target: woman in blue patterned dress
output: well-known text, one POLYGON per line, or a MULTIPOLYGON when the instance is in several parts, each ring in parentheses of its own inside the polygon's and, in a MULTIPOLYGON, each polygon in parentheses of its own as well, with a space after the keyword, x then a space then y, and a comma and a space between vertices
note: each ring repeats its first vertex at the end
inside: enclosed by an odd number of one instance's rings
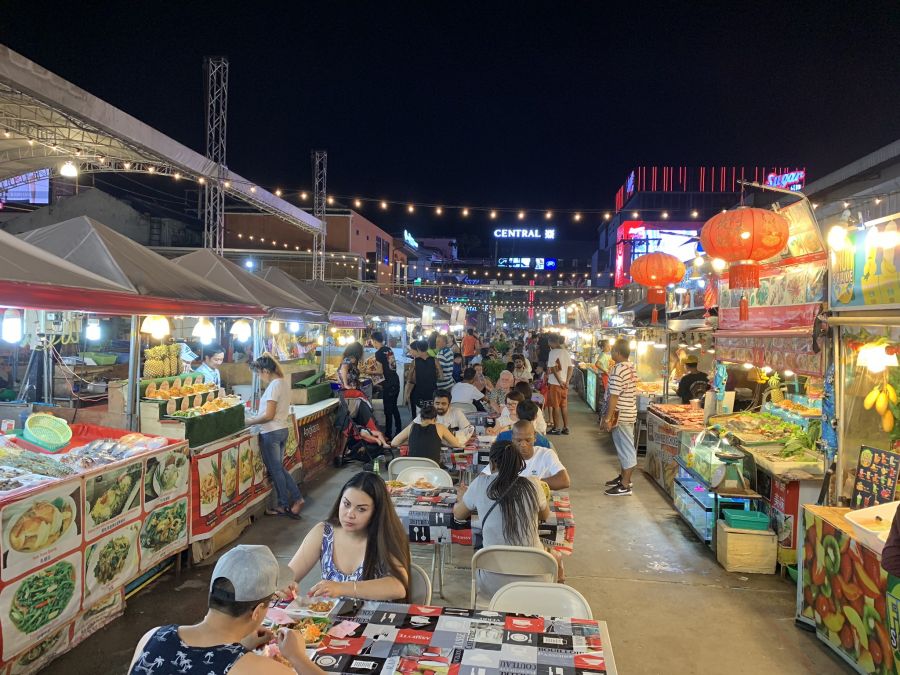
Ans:
POLYGON ((333 597, 350 597, 374 600, 408 600, 410 557, 408 537, 392 504, 384 481, 376 473, 360 472, 351 478, 342 488, 327 521, 317 524, 307 535, 289 564, 298 583, 319 563, 321 567, 322 580, 313 585, 309 592, 312 596, 333 597))

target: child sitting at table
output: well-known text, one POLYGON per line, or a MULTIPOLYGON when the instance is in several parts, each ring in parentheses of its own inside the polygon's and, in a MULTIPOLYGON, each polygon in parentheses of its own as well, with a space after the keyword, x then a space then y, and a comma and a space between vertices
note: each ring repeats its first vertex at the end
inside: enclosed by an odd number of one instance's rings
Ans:
POLYGON ((289 564, 298 583, 319 563, 321 567, 321 579, 308 590, 311 596, 336 598, 343 597, 388 601, 409 601, 410 555, 408 536, 394 508, 383 479, 373 472, 360 472, 347 481, 340 491, 327 520, 314 526, 306 536, 289 564))

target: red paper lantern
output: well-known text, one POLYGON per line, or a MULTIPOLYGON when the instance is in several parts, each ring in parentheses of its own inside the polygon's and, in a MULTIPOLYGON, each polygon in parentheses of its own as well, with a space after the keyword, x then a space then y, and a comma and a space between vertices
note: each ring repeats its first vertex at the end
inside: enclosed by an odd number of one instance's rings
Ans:
MULTIPOLYGON (((665 287, 669 284, 679 283, 685 275, 685 265, 675 257, 669 254, 661 252, 655 252, 638 257, 632 262, 630 272, 634 281, 647 287, 647 303, 656 304, 665 304, 665 287)), ((656 324, 659 314, 654 306, 651 322, 656 324)))
POLYGON ((767 209, 742 207, 735 210, 717 214, 705 223, 699 236, 703 249, 712 258, 719 258, 729 262, 729 288, 759 288, 759 263, 779 253, 787 243, 789 235, 789 223, 782 215, 767 209))

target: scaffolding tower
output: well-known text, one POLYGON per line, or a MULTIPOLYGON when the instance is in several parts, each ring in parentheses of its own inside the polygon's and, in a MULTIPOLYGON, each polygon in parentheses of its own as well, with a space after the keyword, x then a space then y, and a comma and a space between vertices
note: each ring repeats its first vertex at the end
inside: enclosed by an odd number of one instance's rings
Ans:
POLYGON ((221 57, 205 57, 204 62, 207 110, 206 119, 206 157, 215 164, 215 175, 207 178, 203 187, 204 247, 221 254, 224 247, 224 216, 225 182, 227 175, 226 152, 227 105, 228 71, 229 66, 227 58, 221 57))
POLYGON ((314 195, 313 208, 313 215, 320 221, 321 225, 319 232, 314 235, 313 252, 313 279, 323 281, 325 277, 325 245, 327 224, 326 223, 327 175, 327 150, 314 150, 312 154, 314 195))

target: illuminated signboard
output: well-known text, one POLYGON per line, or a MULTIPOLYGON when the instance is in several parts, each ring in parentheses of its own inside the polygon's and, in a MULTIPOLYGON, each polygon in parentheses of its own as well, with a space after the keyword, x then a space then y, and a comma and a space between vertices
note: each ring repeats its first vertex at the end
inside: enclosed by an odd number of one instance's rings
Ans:
POLYGON ((625 186, 626 196, 629 197, 634 193, 635 185, 635 173, 633 170, 628 177, 625 186))
POLYGON ((494 237, 500 239, 538 239, 555 240, 555 228, 496 228, 493 233, 494 237))
POLYGON ((25 174, 0 181, 0 203, 7 202, 16 202, 34 204, 48 204, 50 193, 50 169, 42 169, 35 172, 25 174))
POLYGON ((618 288, 631 283, 630 268, 632 260, 638 256, 657 251, 662 251, 672 254, 682 261, 686 261, 695 257, 698 245, 697 238, 698 232, 696 223, 692 222, 679 223, 670 221, 664 222, 626 221, 618 228, 615 261, 614 285, 618 288))
POLYGON ((534 270, 553 270, 557 269, 557 258, 535 258, 535 263, 534 270))
POLYGON ((497 267, 514 268, 531 268, 531 257, 503 257, 498 259, 497 267))
POLYGON ((415 249, 417 249, 419 245, 412 235, 406 230, 404 230, 403 237, 406 244, 415 249))
POLYGON ((772 173, 768 174, 766 182, 768 186, 776 187, 793 191, 801 191, 805 184, 805 170, 801 170, 780 174, 772 173))

